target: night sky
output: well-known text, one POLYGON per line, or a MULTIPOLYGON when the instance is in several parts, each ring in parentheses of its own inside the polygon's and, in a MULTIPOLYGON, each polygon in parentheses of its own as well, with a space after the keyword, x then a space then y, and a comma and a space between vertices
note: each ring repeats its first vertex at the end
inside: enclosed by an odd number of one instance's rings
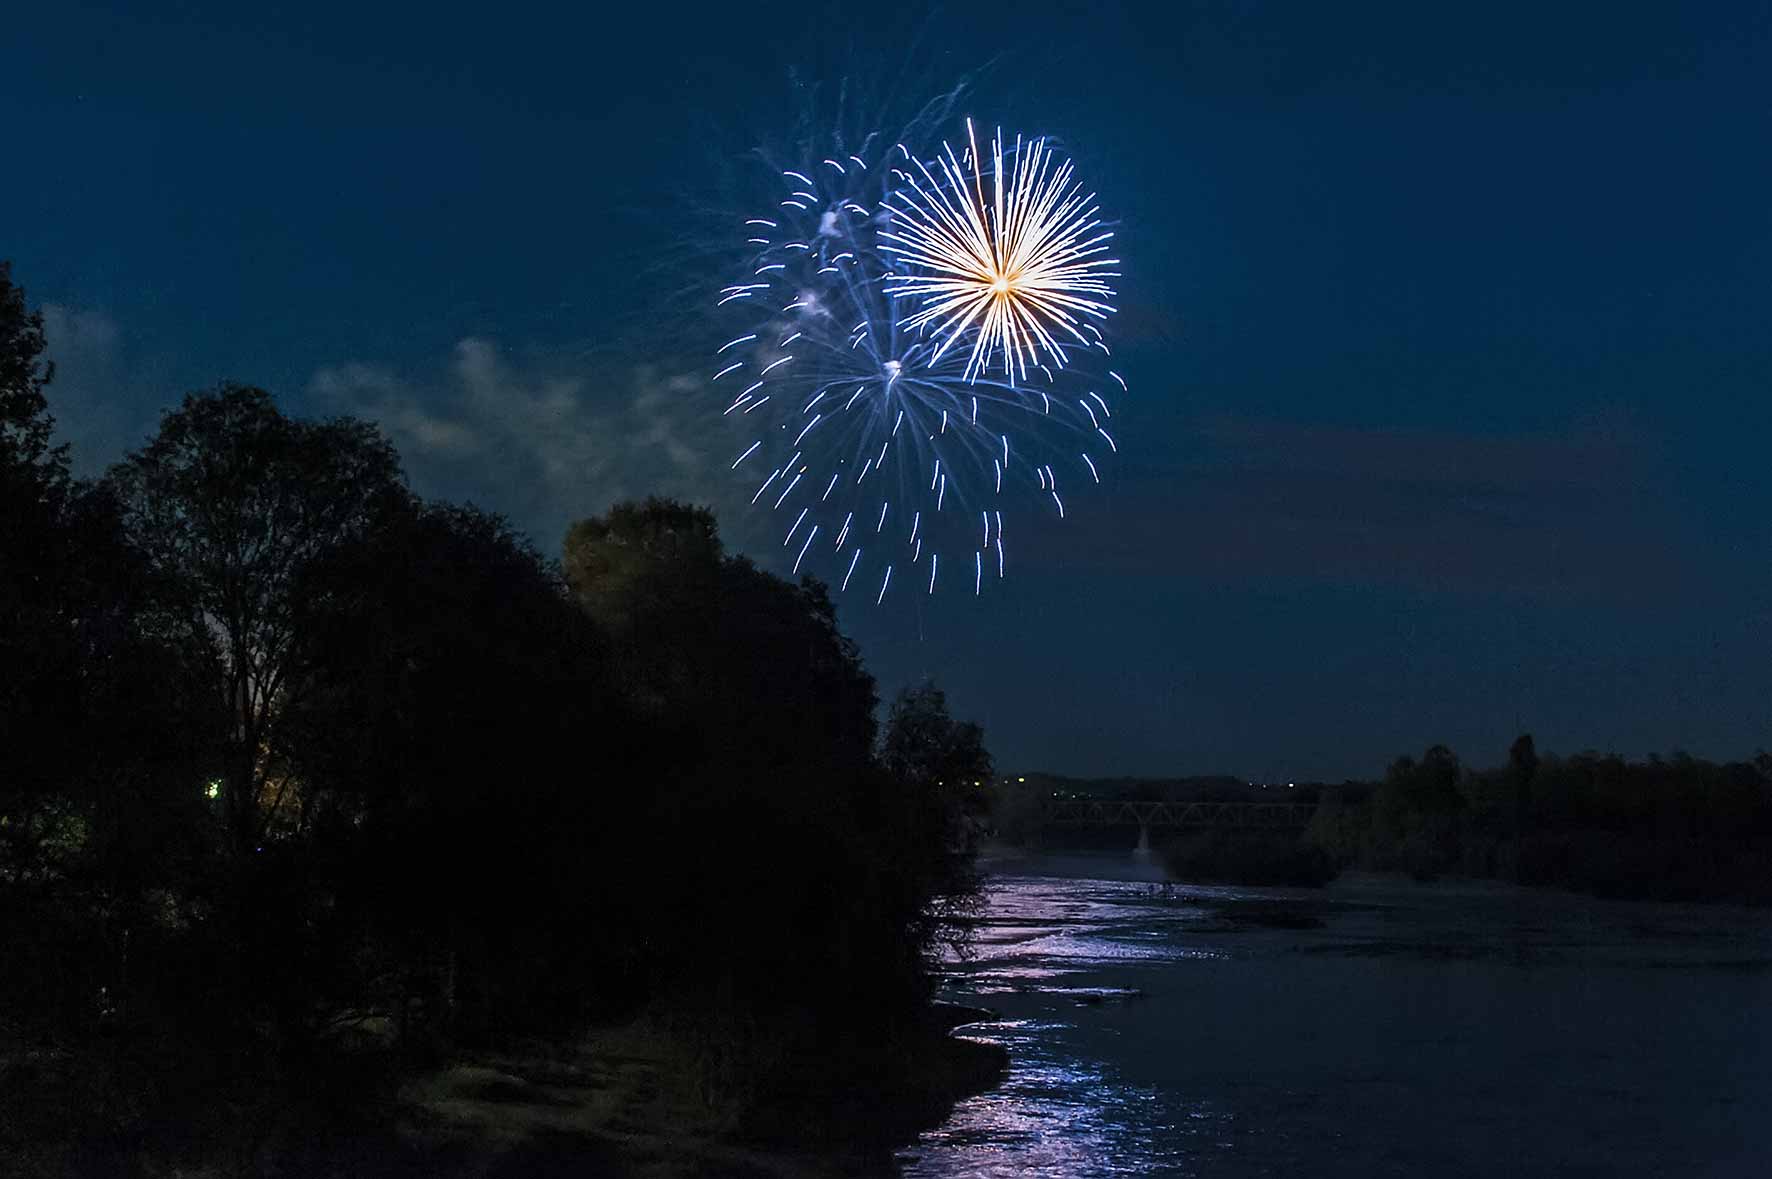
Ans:
MULTIPOLYGON (((1499 763, 1518 725, 1547 749, 1742 757, 1772 743, 1772 11, 1762 4, 1540 3, 1033 5, 926 13, 855 5, 496 6, 325 4, 27 4, 0 31, 0 254, 45 313, 61 374, 51 398, 82 472, 97 472, 147 435, 162 407, 223 378, 262 384, 297 414, 355 413, 380 420, 400 447, 416 489, 504 511, 552 555, 568 521, 653 489, 714 502, 735 546, 756 537, 708 420, 724 404, 702 385, 718 334, 701 313, 728 276, 703 264, 756 167, 746 154, 831 111, 842 80, 888 119, 970 78, 964 109, 983 123, 1056 136, 1117 219, 1124 273, 1112 340, 1132 387, 1117 413, 1122 455, 1106 487, 1076 498, 1068 520, 1023 528, 1011 577, 996 596, 842 600, 841 616, 886 690, 929 673, 985 728, 1000 767, 1091 774, 1229 773, 1278 780, 1374 775, 1395 755, 1442 741, 1476 764, 1499 763)), ((754 551, 782 574, 791 562, 766 538, 754 551)))

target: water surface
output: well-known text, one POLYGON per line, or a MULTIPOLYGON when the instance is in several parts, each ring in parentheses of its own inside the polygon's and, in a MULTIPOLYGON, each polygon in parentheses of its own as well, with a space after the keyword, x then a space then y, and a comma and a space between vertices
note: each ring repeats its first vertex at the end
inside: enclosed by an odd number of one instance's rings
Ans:
POLYGON ((1003 1087, 960 1104, 950 1121, 905 1153, 907 1176, 1772 1176, 1772 913, 1728 907, 1617 902, 1497 885, 1348 878, 1324 890, 1177 887, 1164 896, 1155 865, 1130 855, 1038 858, 996 863, 972 961, 954 964, 948 996, 1000 1015, 961 1033, 1007 1046, 1013 1064, 1003 1087))

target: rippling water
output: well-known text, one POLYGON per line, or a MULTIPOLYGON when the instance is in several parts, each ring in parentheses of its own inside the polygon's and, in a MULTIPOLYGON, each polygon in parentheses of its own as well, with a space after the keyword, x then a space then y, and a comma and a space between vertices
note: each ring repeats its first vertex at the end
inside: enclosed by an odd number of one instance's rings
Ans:
POLYGON ((998 1015, 960 1033, 1007 1046, 1012 1070, 1001 1088, 967 1101, 904 1156, 906 1176, 1441 1176, 1772 1175, 1772 914, 1731 908, 1614 902, 1501 886, 1350 879, 1324 890, 1178 888, 1164 896, 1155 867, 1133 857, 1069 857, 997 864, 972 961, 954 964, 948 997, 998 1015))

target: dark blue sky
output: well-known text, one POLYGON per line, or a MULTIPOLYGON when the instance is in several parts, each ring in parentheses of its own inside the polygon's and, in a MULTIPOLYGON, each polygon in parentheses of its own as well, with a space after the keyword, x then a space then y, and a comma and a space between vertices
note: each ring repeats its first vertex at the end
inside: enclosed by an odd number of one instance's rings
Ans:
POLYGON ((994 599, 842 608, 884 688, 932 673, 986 730, 1005 768, 1297 778, 1375 773, 1395 754, 1441 740, 1479 764, 1500 760, 1519 720, 1547 748, 1742 756, 1772 743, 1772 62, 1772 11, 1764 4, 1279 4, 1045 5, 924 13, 859 8, 450 6, 161 4, 57 4, 14 12, 0 41, 0 253, 48 316, 62 375, 55 403, 84 470, 114 461, 182 391, 228 377, 266 385, 297 413, 357 412, 384 420, 420 489, 505 510, 551 553, 566 522, 636 492, 723 496, 724 448, 709 437, 701 306, 726 277, 702 268, 713 211, 745 184, 745 152, 828 109, 843 77, 891 115, 970 74, 977 118, 1059 138, 1120 222, 1121 461, 1104 493, 1080 499, 1065 524, 1025 529, 1016 573, 994 599))

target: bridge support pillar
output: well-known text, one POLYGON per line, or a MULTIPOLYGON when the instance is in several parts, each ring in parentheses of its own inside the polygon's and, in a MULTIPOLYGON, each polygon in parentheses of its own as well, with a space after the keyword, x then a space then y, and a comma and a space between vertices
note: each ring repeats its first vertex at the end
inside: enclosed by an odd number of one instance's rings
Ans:
POLYGON ((1135 851, 1137 855, 1146 856, 1151 855, 1150 834, 1150 828, 1148 823, 1142 823, 1139 828, 1139 838, 1135 851))

